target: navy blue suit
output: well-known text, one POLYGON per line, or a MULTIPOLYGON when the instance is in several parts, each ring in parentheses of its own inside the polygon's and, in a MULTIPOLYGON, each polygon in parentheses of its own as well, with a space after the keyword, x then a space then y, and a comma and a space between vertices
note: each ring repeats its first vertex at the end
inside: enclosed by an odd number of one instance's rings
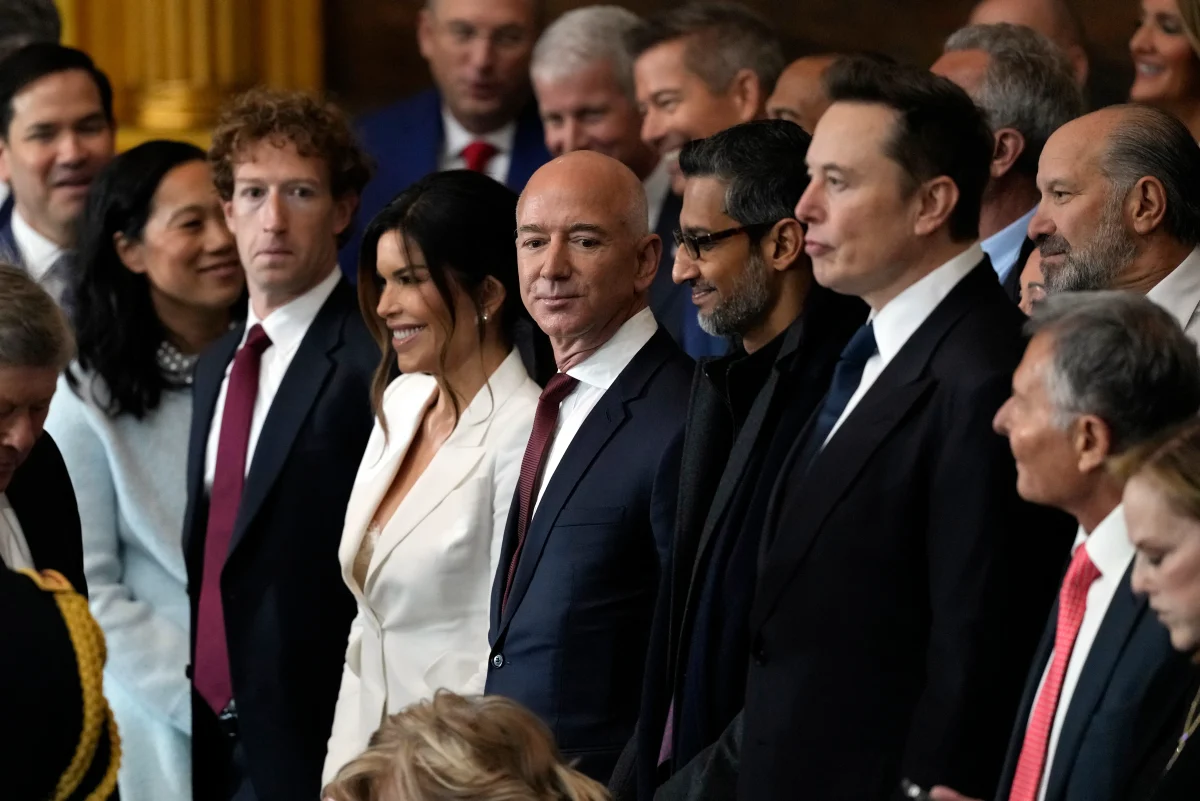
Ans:
POLYGON ((638 718, 645 658, 661 569, 669 552, 676 505, 680 451, 693 365, 661 327, 625 368, 586 419, 550 477, 530 523, 506 606, 501 613, 501 600, 515 547, 517 502, 512 504, 492 597, 489 639, 492 647, 485 692, 510 697, 529 707, 548 724, 567 761, 579 760, 579 769, 598 780, 606 781, 638 718))
MULTIPOLYGON (((1134 596, 1130 584, 1131 566, 1112 599, 1069 703, 1049 774, 1046 801, 1118 801, 1148 797, 1176 744, 1195 677, 1187 657, 1172 648, 1166 628, 1161 625, 1143 597, 1134 596)), ((1000 801, 1008 800, 1029 717, 1040 683, 1053 651, 1058 608, 1055 604, 1031 668, 996 797, 1000 801)))
POLYGON ((12 229, 12 216, 14 212, 14 200, 11 193, 0 207, 0 259, 13 265, 24 268, 23 260, 12 229))
MULTIPOLYGON (((442 99, 437 89, 430 89, 363 117, 359 122, 359 133, 363 147, 376 161, 376 174, 364 190, 357 219, 358 230, 340 252, 340 265, 351 280, 355 280, 362 230, 381 209, 400 192, 424 176, 438 169, 443 143, 442 99)), ((542 124, 535 104, 531 101, 519 115, 506 185, 519 193, 534 172, 550 159, 545 145, 542 124)))

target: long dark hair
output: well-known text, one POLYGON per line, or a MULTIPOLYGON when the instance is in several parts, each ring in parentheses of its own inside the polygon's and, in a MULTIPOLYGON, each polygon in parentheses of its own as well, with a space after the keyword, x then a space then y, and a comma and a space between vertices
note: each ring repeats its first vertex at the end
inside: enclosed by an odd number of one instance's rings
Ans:
MULTIPOLYGON (((207 159, 204 151, 188 143, 154 139, 115 157, 99 174, 89 191, 86 207, 79 223, 77 261, 72 276, 72 320, 79 344, 77 357, 79 366, 104 382, 107 392, 99 398, 91 386, 92 399, 112 418, 126 413, 139 420, 158 407, 163 391, 180 386, 159 367, 157 352, 167 333, 152 304, 148 277, 128 270, 117 253, 114 236, 119 233, 131 240, 140 240, 151 211, 153 197, 166 174, 179 165, 207 159)), ((67 371, 70 386, 79 394, 78 377, 67 371)))
MULTIPOLYGON (((397 373, 396 363, 389 346, 391 333, 376 312, 381 293, 381 283, 377 273, 377 245, 387 232, 400 234, 402 247, 409 241, 419 247, 434 284, 449 311, 452 334, 457 323, 452 283, 468 294, 476 308, 476 326, 480 343, 484 337, 479 290, 488 276, 497 279, 507 292, 498 315, 506 346, 512 347, 517 320, 529 317, 521 301, 514 236, 517 196, 513 191, 480 173, 464 170, 437 172, 421 179, 395 197, 365 228, 358 267, 358 293, 361 312, 381 350, 382 358, 372 383, 372 403, 379 417, 384 390, 397 373)), ((452 400, 456 416, 460 412, 458 400, 439 376, 439 384, 452 400)), ((444 369, 449 336, 439 356, 439 365, 444 369)))

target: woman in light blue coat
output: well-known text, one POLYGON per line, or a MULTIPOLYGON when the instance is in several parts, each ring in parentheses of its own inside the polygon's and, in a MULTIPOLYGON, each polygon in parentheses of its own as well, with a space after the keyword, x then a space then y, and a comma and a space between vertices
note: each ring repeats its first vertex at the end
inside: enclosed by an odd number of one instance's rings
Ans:
POLYGON ((184 143, 154 140, 118 156, 93 183, 81 223, 72 315, 78 342, 78 358, 63 377, 46 424, 62 451, 78 498, 91 611, 105 633, 108 655, 103 686, 117 720, 123 747, 118 790, 123 801, 172 801, 191 797, 190 684, 185 672, 189 659, 189 608, 180 536, 186 499, 186 453, 191 414, 191 370, 198 353, 228 329, 243 292, 243 276, 203 151, 184 143))

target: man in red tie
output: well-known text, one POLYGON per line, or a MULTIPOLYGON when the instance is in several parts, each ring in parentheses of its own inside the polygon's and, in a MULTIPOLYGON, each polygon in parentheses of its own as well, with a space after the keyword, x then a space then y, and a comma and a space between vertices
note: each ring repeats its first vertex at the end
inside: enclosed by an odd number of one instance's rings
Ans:
POLYGON ((331 725, 354 603, 339 575, 337 555, 345 506, 373 422, 368 389, 380 354, 360 316, 354 292, 337 269, 337 248, 348 232, 369 170, 342 112, 305 95, 254 91, 235 100, 218 121, 211 154, 215 181, 245 269, 250 302, 246 321, 202 356, 196 368, 184 540, 192 604, 194 796, 198 799, 264 801, 319 797, 321 768, 331 725))
POLYGON ((693 365, 656 321, 647 304, 647 292, 658 265, 662 241, 648 230, 645 193, 637 176, 619 161, 589 150, 554 159, 533 176, 518 206, 517 251, 523 302, 552 345, 558 370, 542 394, 511 509, 493 590, 487 693, 509 696, 529 707, 550 726, 565 757, 594 779, 606 781, 638 717, 645 658, 659 579, 672 539, 681 441, 693 365))
MULTIPOLYGON (((1127 536, 1121 501, 1123 482, 1105 467, 1110 458, 1192 417, 1200 405, 1200 360, 1193 345, 1170 314, 1143 297, 1121 293, 1062 293, 1038 304, 1028 328, 1034 335, 1013 378, 1012 395, 995 417, 995 430, 1007 436, 1018 467, 1018 490, 1024 499, 1066 511, 1080 523, 1076 545, 1030 674, 996 798, 1000 801, 1110 801, 1144 797, 1164 768, 1180 724, 1192 677, 1186 657, 1173 651, 1168 635, 1144 600, 1133 595, 1130 579, 1135 551, 1127 536)), ((965 801, 962 795, 939 786, 931 794, 938 801, 965 801)))

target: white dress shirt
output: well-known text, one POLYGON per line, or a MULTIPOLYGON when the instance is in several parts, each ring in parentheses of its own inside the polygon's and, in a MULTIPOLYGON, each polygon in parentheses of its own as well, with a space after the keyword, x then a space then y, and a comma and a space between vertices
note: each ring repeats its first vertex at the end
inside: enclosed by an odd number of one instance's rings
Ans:
MULTIPOLYGON (((1081 528, 1077 536, 1075 547, 1084 547, 1089 557, 1101 574, 1088 590, 1084 616, 1069 659, 1051 730, 1043 773, 1037 799, 1044 801, 1062 727, 1069 709, 1072 697, 1107 611, 1133 559, 1135 551, 1128 538, 1122 504, 1117 506, 1088 536, 1081 528)), ((1039 696, 1053 661, 1052 651, 1037 691, 1039 696)))
POLYGON ((11 226, 14 240, 25 269, 57 302, 61 303, 66 288, 66 276, 62 275, 60 270, 51 275, 51 270, 65 253, 64 249, 38 232, 27 223, 18 210, 14 208, 11 219, 11 226))
POLYGON ((1200 342, 1200 248, 1195 248, 1185 260, 1147 293, 1147 298, 1171 314, 1180 324, 1193 341, 1200 342))
MULTIPOLYGON (((245 343, 248 332, 256 324, 261 324, 271 343, 261 356, 258 390, 253 412, 245 462, 246 474, 250 471, 257 442, 267 415, 282 381, 305 335, 318 313, 341 279, 341 270, 335 265, 324 280, 304 294, 272 312, 263 320, 258 319, 251 304, 247 314, 246 324, 239 350, 245 343)), ((218 395, 207 442, 205 462, 205 488, 210 492, 215 472, 221 427, 225 402, 233 360, 230 360, 218 395)))
POLYGON ((10 570, 35 569, 28 545, 15 512, 4 493, 0 491, 0 559, 10 570))
POLYGON ((827 444, 883 371, 936 308, 971 270, 982 260, 984 253, 980 245, 976 243, 960 254, 922 278, 899 294, 877 312, 872 311, 870 317, 878 350, 866 363, 857 389, 825 440, 827 444))
POLYGON ((1028 237, 1028 226, 1037 210, 1037 206, 1000 231, 982 241, 981 246, 990 258, 993 267, 1000 281, 1004 282, 1013 269, 1021 269, 1025 266, 1017 264, 1022 249, 1028 237))
POLYGON ((506 183, 510 166, 517 125, 515 120, 488 134, 476 135, 466 130, 444 106, 442 110, 443 126, 443 148, 439 162, 440 170, 466 169, 467 165, 462 155, 463 150, 471 143, 478 140, 485 141, 493 145, 497 152, 488 162, 485 171, 487 175, 502 184, 506 183))
MULTIPOLYGON (((665 160, 660 159, 654 170, 649 174, 643 182, 644 191, 646 195, 649 223, 649 229, 652 233, 657 230, 663 205, 670 190, 670 177, 665 160)), ((668 243, 664 241, 664 249, 668 247, 668 243)))
POLYGON ((645 308, 627 320, 615 334, 589 357, 566 371, 569 376, 578 379, 579 383, 561 403, 555 432, 543 469, 531 518, 542 498, 543 494, 564 454, 586 419, 602 397, 637 354, 648 342, 658 330, 658 325, 650 309, 645 308))

